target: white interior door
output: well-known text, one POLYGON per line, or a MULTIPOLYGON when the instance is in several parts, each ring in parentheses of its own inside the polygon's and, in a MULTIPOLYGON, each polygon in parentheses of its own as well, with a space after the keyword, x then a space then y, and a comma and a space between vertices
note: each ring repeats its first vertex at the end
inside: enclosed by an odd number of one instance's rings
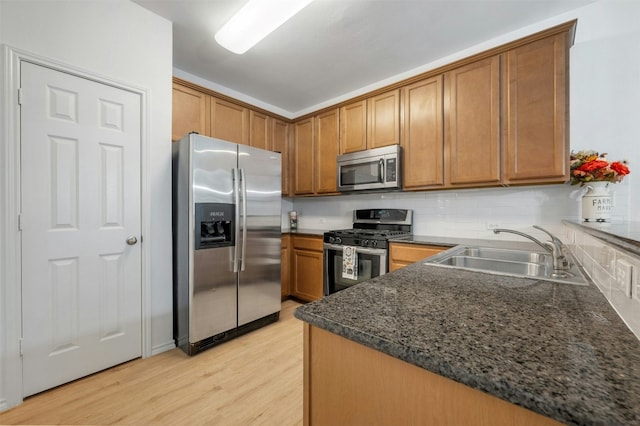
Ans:
POLYGON ((24 397, 137 357, 141 356, 141 253, 140 240, 140 127, 141 105, 138 94, 26 62, 21 63, 21 183, 23 367, 24 397))

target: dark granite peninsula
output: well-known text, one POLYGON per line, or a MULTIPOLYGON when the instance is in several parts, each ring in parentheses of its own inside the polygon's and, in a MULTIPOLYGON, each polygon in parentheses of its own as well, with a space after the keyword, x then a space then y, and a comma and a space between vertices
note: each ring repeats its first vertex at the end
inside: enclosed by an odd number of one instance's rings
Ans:
POLYGON ((463 424, 471 418, 473 424, 552 424, 607 425, 640 424, 640 342, 626 326, 594 284, 584 286, 494 275, 439 267, 419 262, 301 307, 294 314, 305 323, 305 424, 322 423, 336 413, 351 413, 352 418, 341 418, 351 424, 373 418, 380 424, 396 419, 395 424, 463 424))

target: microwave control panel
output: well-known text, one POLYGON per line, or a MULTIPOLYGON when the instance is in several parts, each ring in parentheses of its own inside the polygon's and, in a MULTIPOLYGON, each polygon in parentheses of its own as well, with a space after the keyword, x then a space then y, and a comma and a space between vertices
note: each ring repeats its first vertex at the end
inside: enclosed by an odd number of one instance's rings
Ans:
POLYGON ((385 174, 386 178, 386 182, 395 182, 396 180, 396 174, 397 170, 396 163, 397 162, 396 158, 390 158, 386 160, 386 172, 385 174))

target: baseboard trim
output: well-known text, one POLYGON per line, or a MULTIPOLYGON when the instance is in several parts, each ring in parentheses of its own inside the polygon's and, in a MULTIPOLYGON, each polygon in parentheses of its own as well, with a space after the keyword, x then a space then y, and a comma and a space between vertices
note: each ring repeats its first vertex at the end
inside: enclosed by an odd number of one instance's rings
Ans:
POLYGON ((6 399, 0 399, 0 412, 7 410, 9 408, 7 403, 6 399))
POLYGON ((152 347, 151 356, 153 356, 173 349, 176 347, 174 341, 171 341, 166 343, 152 347))

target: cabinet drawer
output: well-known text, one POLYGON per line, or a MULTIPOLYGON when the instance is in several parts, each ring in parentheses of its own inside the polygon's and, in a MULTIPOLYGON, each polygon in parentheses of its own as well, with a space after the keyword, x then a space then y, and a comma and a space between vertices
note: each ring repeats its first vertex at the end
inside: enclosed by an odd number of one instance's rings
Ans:
POLYGON ((293 236, 293 244, 294 248, 299 249, 304 249, 318 251, 322 252, 323 248, 323 241, 322 237, 306 236, 301 236, 295 235, 297 236, 293 236))
POLYGON ((427 257, 435 255, 449 248, 449 247, 415 244, 391 243, 390 246, 390 257, 391 261, 410 263, 414 263, 427 257))

